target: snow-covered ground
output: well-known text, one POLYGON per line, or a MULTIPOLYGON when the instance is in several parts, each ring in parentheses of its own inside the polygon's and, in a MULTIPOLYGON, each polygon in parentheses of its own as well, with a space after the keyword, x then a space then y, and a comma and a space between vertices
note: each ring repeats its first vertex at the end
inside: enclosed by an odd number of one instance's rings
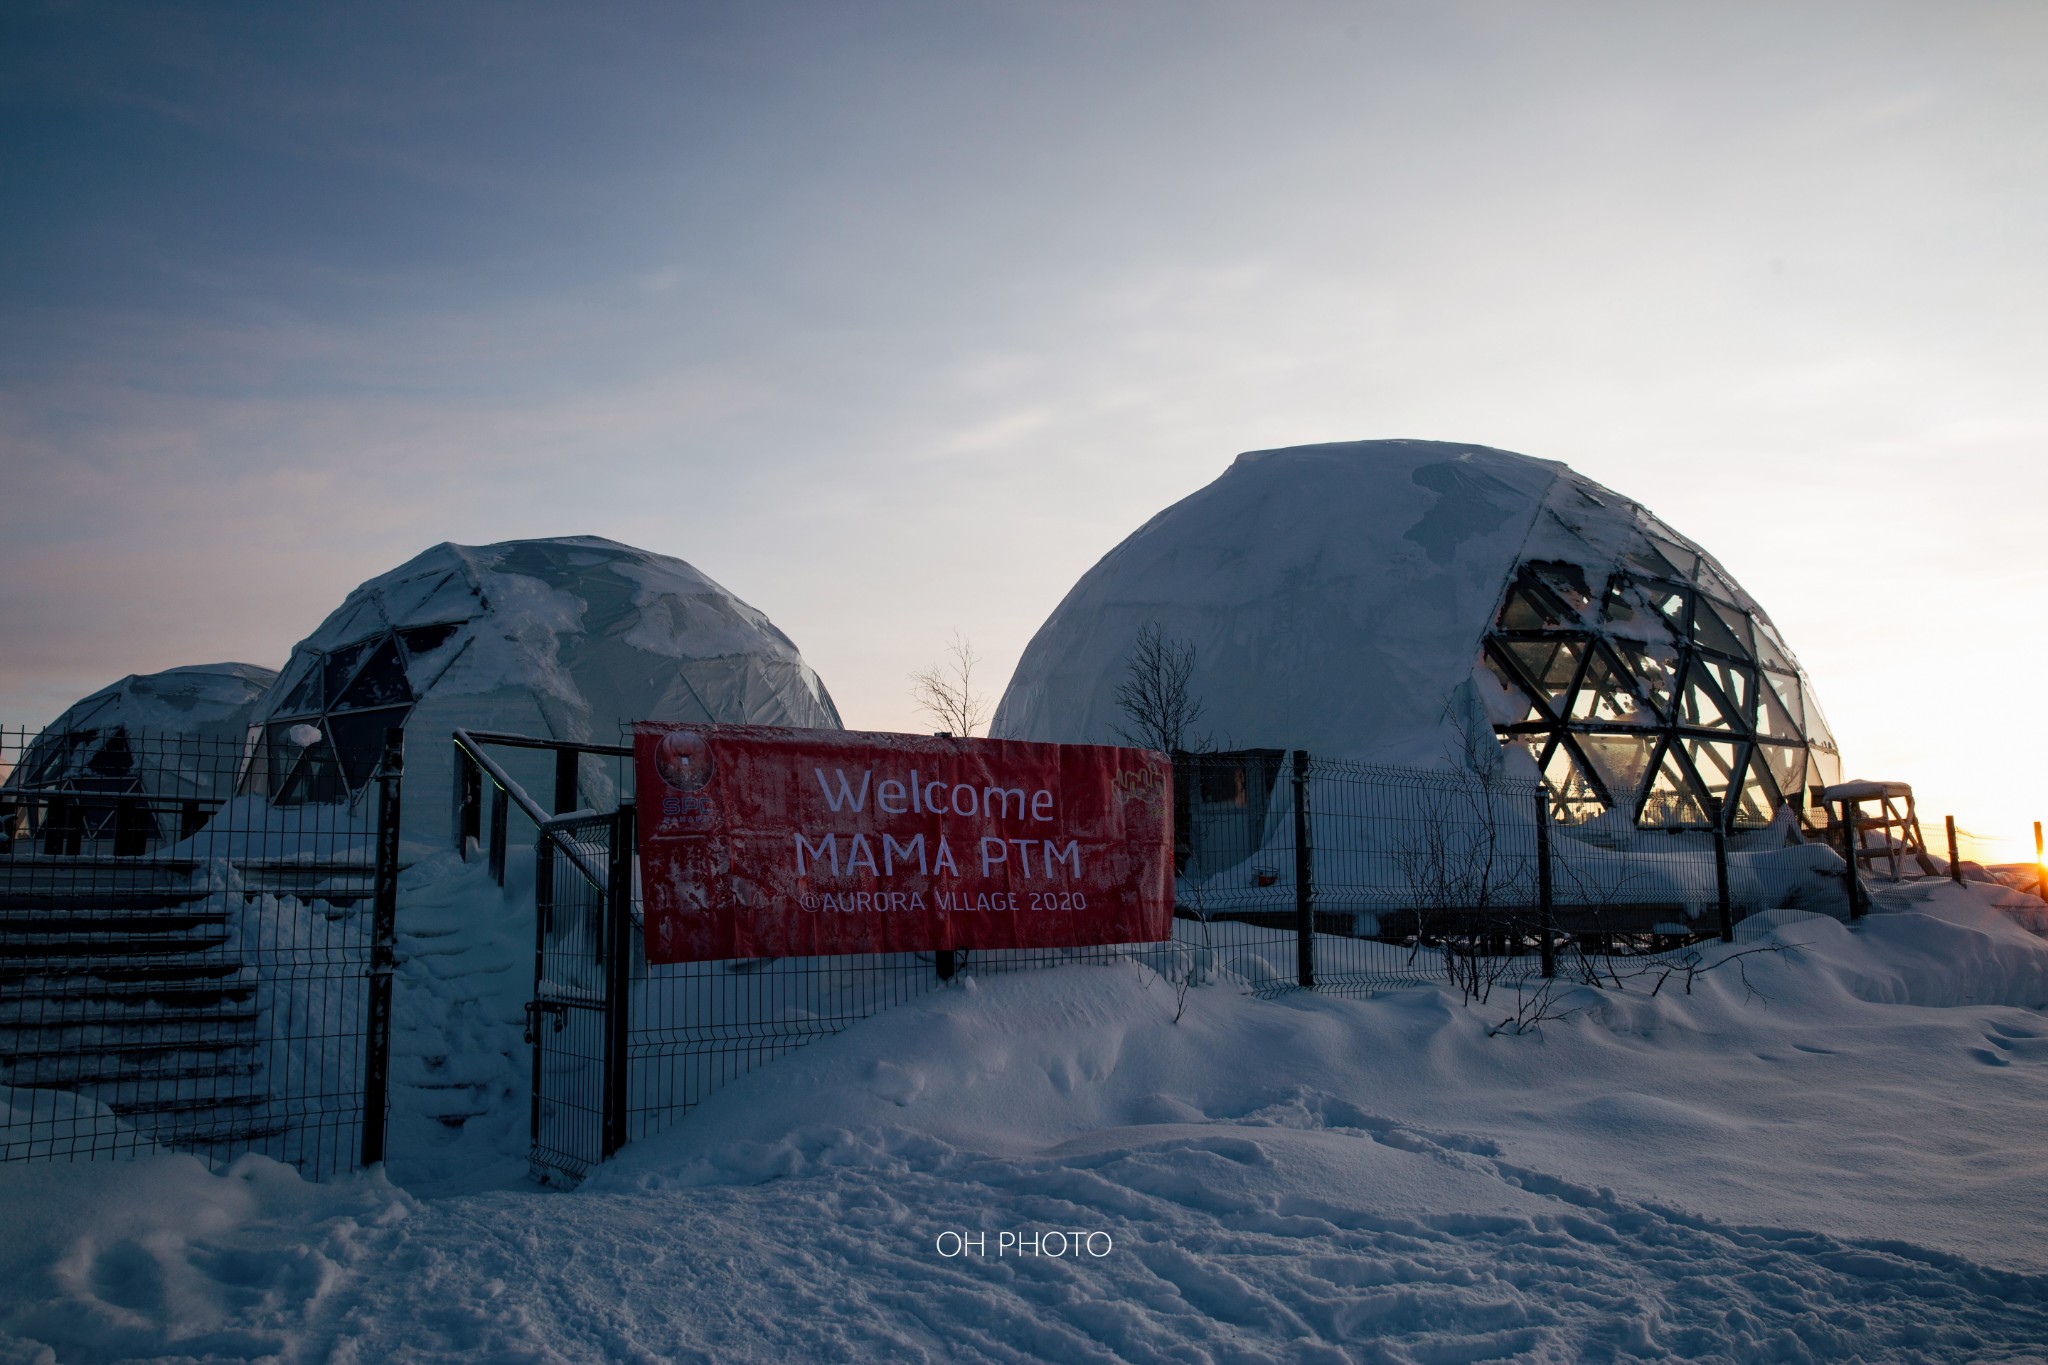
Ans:
MULTIPOLYGON (((1933 883, 1878 889, 1880 911, 1857 926, 1795 913, 1749 928, 1738 950, 1776 939, 1797 952, 1758 954, 1683 985, 1576 991, 1534 1036, 1488 1036, 1501 1014, 1429 987, 1368 998, 1246 996, 1227 980, 1193 989, 1177 1022, 1174 987, 1131 964, 1070 967, 958 982, 769 1064, 565 1195, 513 1184, 420 1198, 373 1174, 316 1186, 259 1157, 211 1174, 193 1157, 0 1169, 0 1361, 152 1359, 415 1360, 1582 1360, 1672 1357, 1753 1360, 2048 1360, 2048 1011, 2048 920, 2011 891, 1933 883)), ((495 1117, 467 1140, 478 1154, 513 1137, 495 1117)), ((473 1042, 500 1037, 479 1003, 473 1042)))

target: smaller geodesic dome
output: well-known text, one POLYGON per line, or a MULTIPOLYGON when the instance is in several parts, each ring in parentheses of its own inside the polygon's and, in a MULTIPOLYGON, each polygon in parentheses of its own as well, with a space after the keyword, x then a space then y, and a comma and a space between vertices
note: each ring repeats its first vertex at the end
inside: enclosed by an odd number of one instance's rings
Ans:
MULTIPOLYGON (((359 586, 294 652, 256 715, 245 787, 280 806, 357 800, 368 790, 388 727, 406 731, 405 826, 423 837, 447 830, 451 731, 457 727, 595 744, 618 744, 623 724, 649 719, 839 728, 840 720, 827 691, 793 644, 768 618, 684 561, 595 537, 568 537, 471 546, 444 543, 359 586)), ((586 759, 578 778, 589 804, 604 804, 613 795, 605 766, 586 759)), ((537 791, 545 779, 537 766, 531 775, 537 791)))
POLYGON ((256 704, 278 675, 272 670, 245 663, 215 663, 128 676, 73 703, 28 744, 0 790, 64 799, 73 832, 87 842, 117 837, 144 842, 174 833, 165 826, 188 801, 210 805, 231 795, 237 755, 256 704))

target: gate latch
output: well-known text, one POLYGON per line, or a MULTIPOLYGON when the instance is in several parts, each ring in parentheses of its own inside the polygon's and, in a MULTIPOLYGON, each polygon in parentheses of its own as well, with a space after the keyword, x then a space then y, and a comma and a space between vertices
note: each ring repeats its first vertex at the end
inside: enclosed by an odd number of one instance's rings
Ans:
POLYGON ((539 1000, 526 1002, 524 1009, 526 1018, 524 1041, 530 1045, 537 1044, 539 1016, 544 1014, 553 1016, 553 1031, 559 1033, 566 1025, 568 1002, 539 1000))

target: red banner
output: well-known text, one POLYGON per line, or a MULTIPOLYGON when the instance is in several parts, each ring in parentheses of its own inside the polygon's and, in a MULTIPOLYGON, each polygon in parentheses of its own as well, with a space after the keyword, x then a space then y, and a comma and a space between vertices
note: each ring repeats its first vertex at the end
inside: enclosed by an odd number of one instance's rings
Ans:
POLYGON ((643 723, 636 726, 636 787, 647 958, 657 962, 950 949, 1033 948, 1164 940, 1169 937, 1172 897, 1171 768, 1164 756, 1134 749, 763 727, 643 723))

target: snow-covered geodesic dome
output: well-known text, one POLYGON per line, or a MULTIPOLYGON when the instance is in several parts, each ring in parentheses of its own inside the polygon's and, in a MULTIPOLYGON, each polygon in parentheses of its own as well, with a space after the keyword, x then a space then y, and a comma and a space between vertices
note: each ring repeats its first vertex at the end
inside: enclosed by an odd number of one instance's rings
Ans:
POLYGON ((1016 739, 1115 742, 1131 725, 1115 699, 1139 631, 1153 623, 1168 642, 1195 648, 1193 686, 1213 748, 1298 747, 1326 757, 1434 767, 1453 762, 1476 727, 1543 774, 1564 822, 1623 812, 1641 828, 1700 827, 1718 807, 1733 826, 1766 824, 1780 806, 1804 809, 1812 788, 1839 780, 1837 749, 1802 668, 1769 617, 1710 554, 1637 503, 1552 462, 1476 445, 1389 439, 1247 452, 1213 483, 1159 513, 1085 573, 1029 644, 998 708, 990 733, 1016 739))
POLYGON ((215 663, 128 676, 77 701, 28 742, 4 784, 4 790, 78 797, 71 805, 83 839, 113 838, 115 822, 125 818, 133 824, 122 832, 140 840, 160 837, 165 816, 185 802, 213 802, 230 796, 238 751, 258 701, 278 676, 273 670, 245 663, 215 663))
MULTIPOLYGON (((405 828, 415 838, 446 832, 450 818, 451 731, 458 727, 596 744, 620 744, 622 725, 645 719, 838 728, 841 720, 821 680, 768 618, 684 561, 595 537, 564 537, 472 546, 443 543, 355 589, 312 635, 300 642, 258 710, 245 786, 279 805, 358 799, 368 789, 387 727, 406 730, 405 828)), ((578 779, 592 804, 613 796, 606 766, 586 758, 578 779)), ((536 791, 547 792, 540 757, 527 762, 536 791)), ((506 764, 521 776, 517 754, 506 764)))

